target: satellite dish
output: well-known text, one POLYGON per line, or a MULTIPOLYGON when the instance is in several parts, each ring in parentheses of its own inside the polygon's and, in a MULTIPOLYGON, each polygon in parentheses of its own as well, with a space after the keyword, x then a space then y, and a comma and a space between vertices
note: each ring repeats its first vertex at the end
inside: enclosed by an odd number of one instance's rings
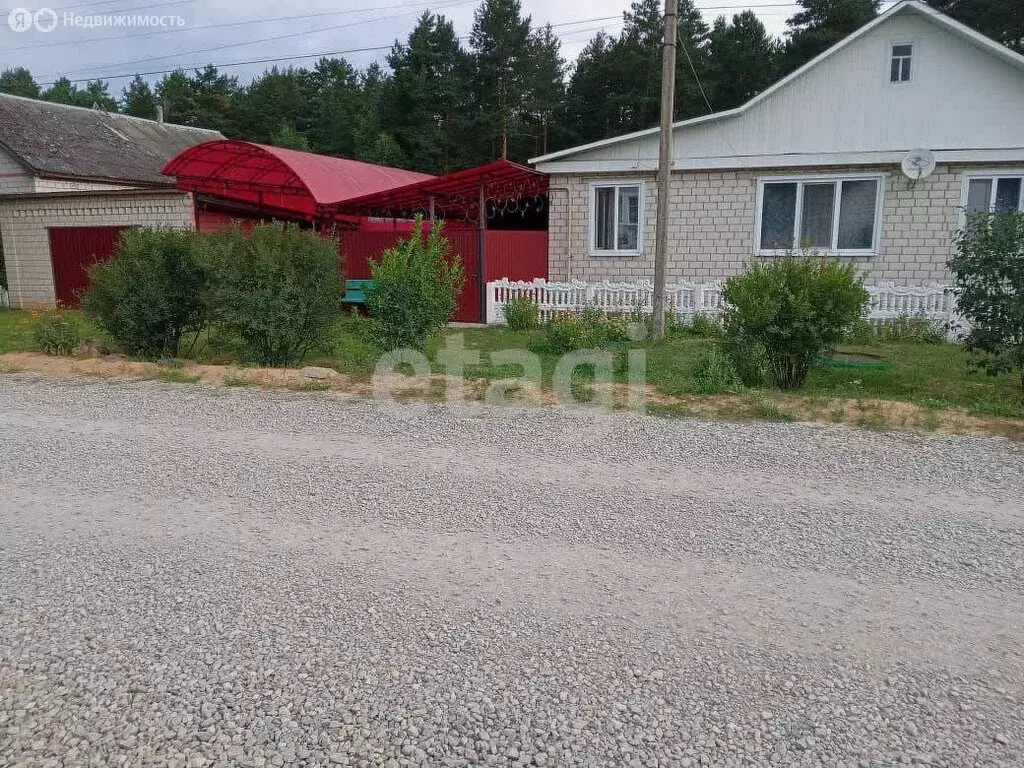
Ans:
POLYGON ((933 153, 927 149, 913 149, 906 155, 901 164, 902 172, 914 182, 932 175, 936 167, 936 162, 933 153))

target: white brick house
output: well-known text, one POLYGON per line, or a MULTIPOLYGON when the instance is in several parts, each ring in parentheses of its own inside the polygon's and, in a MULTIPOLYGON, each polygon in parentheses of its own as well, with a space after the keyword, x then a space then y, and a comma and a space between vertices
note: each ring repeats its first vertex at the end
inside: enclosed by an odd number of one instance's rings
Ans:
POLYGON ((160 173, 169 159, 195 144, 222 137, 218 132, 162 123, 97 110, 74 107, 0 94, 0 231, 11 306, 53 306, 62 291, 72 291, 74 279, 91 256, 89 238, 98 238, 95 242, 114 242, 118 229, 131 226, 194 227, 194 208, 191 194, 175 189, 175 180, 160 173))
MULTIPOLYGON (((904 1, 741 107, 678 123, 674 126, 669 231, 668 279, 716 280, 737 272, 754 259, 769 258, 794 244, 809 242, 817 250, 860 265, 870 282, 924 283, 949 282, 946 264, 964 209, 1021 209, 1024 204, 1024 57, 914 0, 904 1), (938 164, 931 175, 913 181, 901 172, 901 161, 917 147, 929 150, 938 164)), ((550 175, 549 270, 551 280, 632 280, 653 277, 658 131, 653 129, 548 154, 530 161, 550 175)))

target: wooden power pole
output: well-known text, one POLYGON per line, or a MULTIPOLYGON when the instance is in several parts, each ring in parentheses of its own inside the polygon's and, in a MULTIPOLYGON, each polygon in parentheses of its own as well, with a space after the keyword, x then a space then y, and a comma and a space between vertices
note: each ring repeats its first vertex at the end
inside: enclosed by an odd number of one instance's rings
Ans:
POLYGON ((670 175, 672 158, 672 132, 674 108, 677 26, 677 0, 665 0, 665 28, 664 32, 659 157, 657 183, 658 190, 655 253, 652 334, 654 341, 661 341, 664 336, 665 314, 665 296, 668 232, 670 175))

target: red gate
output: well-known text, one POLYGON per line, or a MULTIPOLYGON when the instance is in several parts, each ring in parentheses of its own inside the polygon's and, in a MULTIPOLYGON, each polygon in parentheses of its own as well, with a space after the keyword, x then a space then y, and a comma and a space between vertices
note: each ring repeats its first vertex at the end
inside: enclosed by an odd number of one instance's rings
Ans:
POLYGON ((48 230, 56 300, 62 306, 79 307, 81 300, 81 295, 88 287, 88 267, 97 262, 107 260, 116 253, 121 232, 128 227, 118 226, 101 227, 55 227, 48 230))
MULTIPOLYGON (((401 226, 389 231, 358 230, 342 232, 340 239, 340 246, 344 264, 345 279, 371 279, 369 260, 377 260, 382 252, 394 246, 399 239, 408 237, 411 230, 408 226, 401 226)), ((466 283, 458 299, 458 307, 452 320, 462 322, 480 322, 477 246, 477 230, 453 229, 446 232, 446 236, 451 244, 453 253, 461 255, 466 283)))

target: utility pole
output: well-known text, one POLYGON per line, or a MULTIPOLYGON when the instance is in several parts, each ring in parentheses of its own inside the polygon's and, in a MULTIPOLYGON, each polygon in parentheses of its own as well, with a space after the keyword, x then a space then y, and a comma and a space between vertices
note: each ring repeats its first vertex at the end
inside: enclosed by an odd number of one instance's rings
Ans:
POLYGON ((670 178, 672 155, 672 131, 674 108, 677 26, 677 0, 665 0, 665 20, 661 101, 660 140, 657 184, 658 190, 655 253, 652 334, 655 343, 664 338, 665 314, 665 300, 670 178))

